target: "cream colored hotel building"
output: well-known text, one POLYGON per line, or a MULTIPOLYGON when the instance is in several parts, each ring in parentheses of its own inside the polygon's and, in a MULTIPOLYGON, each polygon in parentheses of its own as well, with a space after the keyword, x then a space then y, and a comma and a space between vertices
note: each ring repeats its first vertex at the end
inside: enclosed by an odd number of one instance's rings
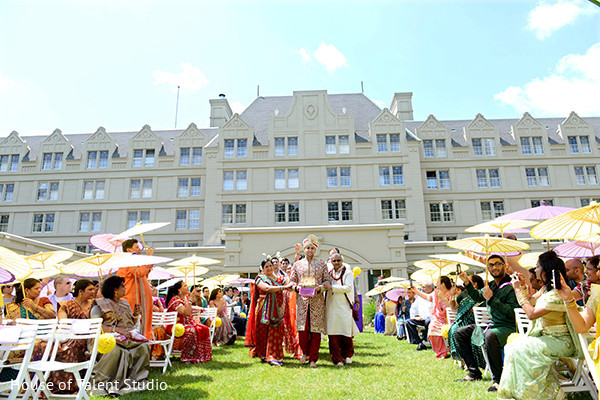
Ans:
POLYGON ((0 141, 0 232, 0 245, 31 253, 60 246, 89 253, 88 237, 97 233, 118 233, 139 222, 172 222, 144 238, 158 249, 156 254, 177 258, 197 254, 223 260, 213 271, 255 273, 263 253, 293 256, 293 246, 311 232, 323 241, 319 256, 326 259, 329 248, 338 247, 349 264, 363 268, 360 283, 363 291, 380 269, 404 277, 411 263, 436 252, 452 252, 443 241, 467 236, 466 227, 543 202, 577 208, 599 197, 600 117, 583 118, 574 113, 562 118, 535 118, 526 112, 520 119, 489 120, 479 113, 473 120, 441 121, 431 115, 424 121, 413 121, 412 93, 395 93, 389 107, 382 110, 364 94, 330 94, 324 91, 295 91, 292 96, 257 97, 240 115, 233 114, 225 96, 210 101, 210 128, 200 128, 191 123, 186 129, 154 130, 147 125, 134 132, 107 132, 102 126, 92 133, 64 134, 58 129, 48 136, 21 137, 16 131, 0 141))

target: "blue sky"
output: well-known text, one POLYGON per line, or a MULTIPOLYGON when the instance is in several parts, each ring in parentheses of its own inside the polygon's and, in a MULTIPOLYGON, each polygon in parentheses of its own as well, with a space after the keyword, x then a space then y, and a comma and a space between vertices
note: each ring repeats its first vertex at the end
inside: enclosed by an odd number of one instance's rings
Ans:
POLYGON ((234 110, 240 112, 255 99, 258 85, 262 96, 291 95, 294 90, 326 89, 329 93, 359 93, 363 80, 365 94, 382 107, 388 107, 395 92, 412 92, 415 120, 422 120, 432 113, 439 119, 472 119, 478 112, 489 118, 518 118, 526 110, 534 116, 566 117, 572 109, 582 116, 600 116, 600 8, 585 0, 497 1, 418 0, 414 1, 178 1, 3 0, 0 5, 0 136, 6 136, 14 129, 22 135, 48 134, 58 127, 65 133, 93 132, 101 125, 110 131, 138 130, 146 123, 154 129, 174 128, 177 84, 181 85, 177 128, 194 122, 200 127, 209 126, 209 100, 225 92, 234 110))

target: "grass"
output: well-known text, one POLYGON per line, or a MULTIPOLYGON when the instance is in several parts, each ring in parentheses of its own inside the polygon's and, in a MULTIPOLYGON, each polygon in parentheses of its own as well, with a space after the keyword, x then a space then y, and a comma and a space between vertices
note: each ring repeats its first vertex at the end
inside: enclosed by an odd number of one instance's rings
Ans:
MULTIPOLYGON (((455 382, 454 380, 465 376, 465 372, 455 365, 451 359, 437 360, 432 351, 415 351, 415 346, 388 336, 373 333, 372 328, 355 338, 355 353, 353 364, 340 368, 334 366, 329 359, 326 340, 321 343, 320 358, 316 370, 301 364, 296 360, 286 358, 283 367, 272 367, 249 357, 248 352, 239 338, 234 346, 214 348, 212 361, 201 365, 186 365, 173 358, 173 367, 164 374, 159 369, 152 369, 149 379, 167 383, 168 388, 163 391, 149 391, 121 396, 123 400, 151 400, 242 399, 379 399, 420 399, 424 400, 441 399, 496 399, 496 394, 485 391, 491 384, 490 378, 475 382, 455 382)), ((585 399, 592 398, 586 394, 569 398, 585 399)))

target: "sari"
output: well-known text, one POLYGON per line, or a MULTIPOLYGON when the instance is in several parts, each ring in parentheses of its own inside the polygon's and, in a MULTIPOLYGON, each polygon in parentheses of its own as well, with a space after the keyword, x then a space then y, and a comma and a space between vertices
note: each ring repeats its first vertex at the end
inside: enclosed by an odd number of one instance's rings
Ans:
POLYGON ((273 292, 269 293, 265 291, 260 290, 257 283, 262 282, 270 286, 282 286, 286 284, 286 278, 280 274, 274 280, 264 275, 258 275, 255 281, 253 298, 254 310, 252 314, 252 319, 248 321, 254 328, 254 344, 249 353, 251 357, 259 357, 262 361, 279 364, 283 361, 284 355, 283 351, 284 331, 284 295, 283 291, 273 292))
MULTIPOLYGON (((183 337, 175 337, 174 342, 173 349, 181 351, 180 360, 185 363, 203 363, 212 360, 212 347, 210 339, 210 333, 209 328, 194 319, 191 314, 186 316, 178 312, 177 323, 184 325, 185 329, 183 337)), ((176 311, 181 306, 185 307, 186 303, 178 296, 174 296, 169 302, 167 309, 168 312, 176 311)))
POLYGON ((215 331, 213 341, 217 346, 226 345, 230 345, 234 343, 237 337, 236 331, 227 313, 228 310, 226 302, 224 300, 219 306, 214 300, 209 302, 210 307, 217 307, 217 315, 221 320, 221 324, 219 327, 215 327, 215 331))
MULTIPOLYGON (((448 341, 450 348, 452 358, 461 360, 462 358, 459 353, 458 348, 458 344, 455 336, 456 330, 462 327, 475 324, 474 314, 473 314, 472 309, 476 304, 472 298, 468 295, 466 291, 463 291, 456 299, 459 304, 458 306, 456 319, 449 328, 448 337, 448 341)), ((476 345, 472 344, 472 351, 478 366, 481 368, 485 368, 486 364, 481 347, 476 345)))
POLYGON ((536 308, 542 308, 551 312, 533 321, 533 327, 524 335, 520 335, 504 347, 505 354, 503 370, 498 391, 498 399, 566 399, 565 393, 560 389, 559 381, 552 371, 552 365, 562 357, 579 357, 581 353, 577 337, 567 315, 567 310, 562 298, 554 289, 547 291, 543 288, 543 293, 536 303, 536 308), (543 326, 545 321, 547 326, 543 326))

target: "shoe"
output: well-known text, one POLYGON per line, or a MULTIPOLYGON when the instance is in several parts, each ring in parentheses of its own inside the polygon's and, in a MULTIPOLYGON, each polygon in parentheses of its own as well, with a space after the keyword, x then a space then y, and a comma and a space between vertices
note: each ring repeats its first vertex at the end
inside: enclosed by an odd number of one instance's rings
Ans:
POLYGON ((486 390, 489 392, 496 392, 498 391, 499 385, 498 383, 495 383, 486 390))
POLYGON ((272 366, 277 366, 281 367, 282 366, 282 362, 274 360, 271 360, 267 362, 272 366))
POLYGON ((129 339, 123 335, 116 332, 112 333, 109 333, 114 336, 116 342, 119 343, 124 343, 129 339))
POLYGON ((345 363, 348 364, 352 364, 352 359, 349 357, 348 356, 345 360, 345 363))
POLYGON ((465 382, 474 381, 482 380, 482 377, 473 377, 469 375, 466 376, 466 377, 454 380, 457 382, 460 382, 467 381, 465 382))
POLYGON ((416 347, 415 351, 416 350, 417 351, 426 350, 427 348, 427 346, 425 344, 421 343, 416 347))
POLYGON ((309 365, 310 368, 316 368, 317 364, 315 363, 317 362, 311 361, 309 365))
POLYGON ((305 364, 307 361, 307 357, 306 355, 302 355, 300 358, 300 362, 301 364, 305 364))
POLYGON ((131 336, 131 340, 135 342, 142 343, 148 342, 148 339, 139 332, 136 330, 131 330, 130 332, 131 336))
POLYGON ((336 366, 341 368, 342 367, 345 365, 341 362, 340 362, 336 364, 336 366))

